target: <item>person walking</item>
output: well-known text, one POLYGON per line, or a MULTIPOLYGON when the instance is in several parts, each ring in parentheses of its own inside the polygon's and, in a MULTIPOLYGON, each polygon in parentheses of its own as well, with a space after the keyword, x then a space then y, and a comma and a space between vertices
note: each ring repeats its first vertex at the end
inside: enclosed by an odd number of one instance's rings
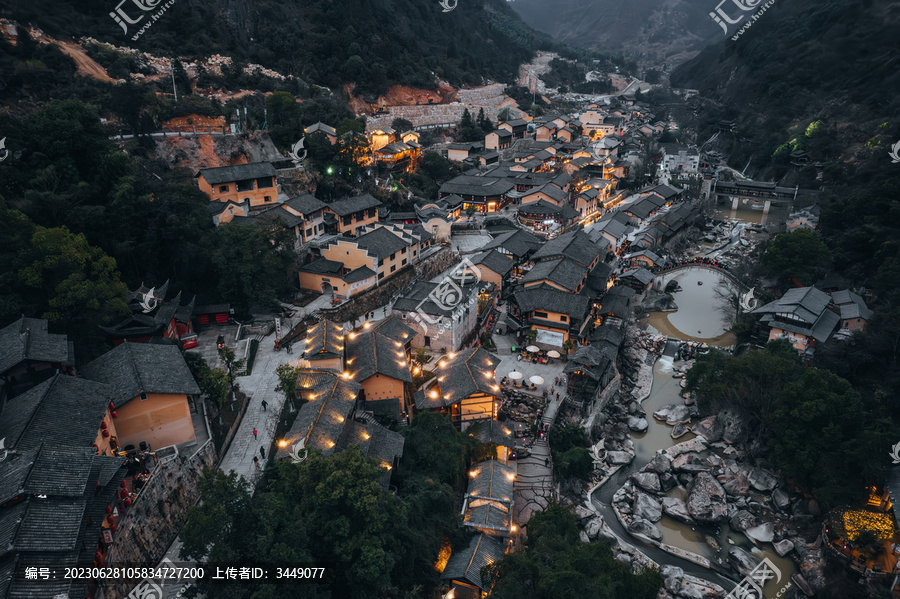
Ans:
POLYGON ((550 465, 549 455, 545 460, 545 466, 549 467, 550 465))
POLYGON ((256 428, 254 428, 252 432, 253 435, 255 440, 257 439, 257 436, 258 432, 256 428))
POLYGON ((261 405, 264 411, 268 410, 267 409, 267 403, 264 399, 261 401, 261 405))
POLYGON ((260 449, 260 454, 263 460, 264 458, 265 460, 265 451, 263 446, 261 446, 260 449))
POLYGON ((259 466, 259 458, 255 455, 254 454, 253 460, 254 465, 258 470, 259 466))

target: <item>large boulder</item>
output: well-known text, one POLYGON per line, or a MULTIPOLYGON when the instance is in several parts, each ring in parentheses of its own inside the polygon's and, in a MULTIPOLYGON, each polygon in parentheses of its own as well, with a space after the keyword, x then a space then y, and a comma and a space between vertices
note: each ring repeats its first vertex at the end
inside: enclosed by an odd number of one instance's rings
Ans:
POLYGON ((671 473, 663 473, 665 474, 658 475, 662 491, 663 492, 667 492, 678 485, 678 481, 675 476, 671 473))
POLYGON ((664 513, 677 520, 687 523, 694 522, 688 511, 685 501, 676 497, 665 497, 661 499, 664 513))
POLYGON ((711 594, 711 589, 692 581, 683 581, 682 585, 677 594, 678 599, 711 599, 718 596, 718 594, 711 594))
POLYGON ((677 406, 674 404, 669 404, 657 410, 653 414, 654 418, 660 421, 667 421, 669 414, 675 409, 682 406, 677 406))
POLYGON ((597 517, 588 521, 586 526, 584 530, 586 533, 589 539, 593 540, 597 538, 601 529, 602 529, 603 521, 601 517, 597 517))
POLYGON ((774 524, 770 522, 768 522, 749 528, 743 533, 753 540, 763 543, 773 542, 774 536, 774 524))
POLYGON ((724 410, 718 414, 717 418, 723 427, 723 431, 722 440, 729 444, 735 444, 743 440, 746 431, 743 420, 737 413, 728 410, 724 410))
POLYGON ((658 500, 646 493, 637 491, 633 507, 633 512, 636 517, 642 518, 651 522, 656 522, 660 520, 662 516, 662 506, 658 500))
POLYGON ((728 511, 725 492, 721 485, 708 472, 699 472, 688 486, 688 498, 686 503, 689 514, 695 519, 701 522, 721 522, 726 519, 728 511))
POLYGON ((692 453, 686 453, 676 457, 673 461, 672 466, 674 470, 682 472, 689 472, 693 473, 700 472, 708 472, 710 468, 705 461, 697 455, 692 453))
POLYGON ((794 544, 789 540, 785 539, 773 543, 773 547, 780 557, 784 557, 788 553, 794 549, 794 544))
POLYGON ((788 493, 783 490, 779 488, 773 489, 772 498, 773 502, 776 507, 780 510, 786 510, 790 506, 791 502, 788 493))
POLYGON ((634 458, 634 454, 629 452, 619 451, 607 451, 607 458, 610 463, 616 465, 622 465, 630 463, 634 458))
POLYGON ((629 429, 634 432, 641 433, 646 432, 649 427, 649 423, 645 418, 636 416, 630 416, 627 422, 629 429))
POLYGON ((710 443, 714 443, 720 441, 724 432, 724 428, 718 420, 717 416, 713 415, 703 419, 692 426, 692 432, 703 437, 710 443))
POLYGON ((731 496, 744 496, 749 490, 749 480, 745 473, 740 471, 730 476, 724 475, 719 479, 727 493, 731 496))
POLYGON ((739 510, 733 515, 732 515, 729 521, 731 528, 737 531, 744 531, 757 525, 757 519, 752 513, 746 510, 739 510))
POLYGON ((632 475, 631 477, 640 488, 652 493, 661 493, 661 486, 659 477, 657 474, 650 472, 639 472, 632 475))
POLYGON ((627 525, 627 531, 632 534, 642 535, 657 541, 661 540, 662 536, 658 528, 651 523, 641 518, 635 518, 627 525))
POLYGON ((761 561, 748 552, 738 547, 734 547, 729 552, 729 561, 742 576, 746 576, 748 574, 761 563, 761 561))
POLYGON ((676 406, 668 411, 665 420, 668 425, 673 426, 679 424, 686 424, 690 422, 692 414, 693 413, 691 407, 682 405, 680 406, 676 406))
POLYGON ((660 568, 660 573, 664 579, 664 586, 667 592, 676 595, 681 588, 684 575, 683 569, 675 566, 665 565, 660 568))
POLYGON ((644 469, 649 472, 653 472, 659 474, 667 473, 671 471, 672 467, 672 460, 668 458, 665 454, 657 454, 647 465, 644 469))
POLYGON ((753 467, 748 474, 748 479, 751 486, 758 491, 765 492, 772 491, 779 484, 776 478, 761 468, 753 467))

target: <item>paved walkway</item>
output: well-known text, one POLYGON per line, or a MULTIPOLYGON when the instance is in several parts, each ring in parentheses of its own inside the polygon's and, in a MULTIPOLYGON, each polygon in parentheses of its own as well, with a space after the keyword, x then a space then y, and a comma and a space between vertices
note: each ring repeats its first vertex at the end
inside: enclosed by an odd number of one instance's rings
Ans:
MULTIPOLYGON (((553 495, 553 481, 552 462, 548 439, 544 437, 535 441, 529 457, 517 461, 517 472, 514 487, 514 519, 521 531, 526 525, 528 521, 535 512, 545 509, 553 495)), ((542 424, 553 426, 562 399, 558 400, 554 398, 549 404, 542 417, 542 424)))

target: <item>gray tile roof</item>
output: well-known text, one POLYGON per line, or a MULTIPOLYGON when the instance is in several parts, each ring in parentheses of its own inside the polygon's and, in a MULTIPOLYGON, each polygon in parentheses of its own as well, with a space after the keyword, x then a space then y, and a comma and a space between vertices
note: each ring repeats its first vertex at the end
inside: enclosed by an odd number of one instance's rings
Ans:
POLYGON ((468 506, 464 514, 463 525, 478 529, 484 529, 488 531, 497 531, 503 533, 509 533, 511 522, 511 515, 510 511, 499 507, 495 504, 490 502, 485 502, 475 506, 468 506))
POLYGON ((873 312, 867 306, 862 297, 846 289, 831 293, 834 303, 839 307, 841 319, 846 319, 861 318, 867 320, 873 316, 873 312))
MULTIPOLYGON (((36 446, 30 449, 18 450, 14 453, 10 452, 5 460, 0 463, 0 506, 24 492, 26 481, 33 467, 41 446, 36 446)), ((0 540, 0 548, 8 546, 0 540)))
POLYGON ((385 227, 379 227, 356 238, 355 242, 361 248, 366 250, 368 254, 373 256, 380 260, 386 258, 410 245, 410 242, 403 239, 385 227))
POLYGON ((540 200, 524 204, 517 207, 517 213, 521 214, 544 215, 558 215, 562 213, 563 207, 549 202, 541 198, 540 200))
POLYGON ((564 256, 583 266, 587 267, 600 256, 600 251, 587 234, 582 231, 572 231, 558 236, 545 244, 533 255, 533 260, 552 259, 564 256))
POLYGON ((590 341, 608 341, 617 347, 621 346, 625 335, 624 331, 619 327, 609 323, 604 323, 593 332, 590 337, 590 341))
POLYGON ((588 274, 588 269, 567 258, 539 262, 528 272, 521 282, 527 288, 530 284, 545 281, 554 283, 570 291, 574 292, 588 274))
POLYGON ((363 280, 375 276, 375 272, 367 266, 362 266, 356 269, 355 269, 340 278, 347 283, 351 283, 363 280))
POLYGON ((27 509, 18 529, 14 546, 15 551, 63 551, 76 549, 80 530, 87 505, 87 501, 83 498, 41 502, 43 501, 30 501, 27 509))
POLYGON ((35 448, 43 442, 82 447, 90 447, 97 435, 109 402, 113 400, 115 389, 109 385, 58 374, 17 397, 15 402, 7 404, 0 419, 0 439, 5 438, 7 448, 26 449, 35 448))
POLYGON ((125 342, 81 368, 81 373, 85 378, 109 384, 114 387, 114 402, 116 409, 143 393, 200 395, 200 391, 178 347, 173 345, 139 344, 125 342))
POLYGON ((93 467, 98 458, 92 448, 52 445, 44 443, 41 447, 24 486, 24 492, 35 495, 42 494, 51 496, 72 497, 82 497, 88 489, 87 484, 93 467))
POLYGON ((484 266, 504 278, 512 269, 514 264, 513 259, 509 256, 494 250, 478 253, 471 261, 477 266, 484 266))
POLYGON ((514 467, 506 466, 496 460, 491 459, 474 464, 469 470, 470 476, 467 489, 467 497, 472 498, 476 497, 483 498, 491 498, 503 503, 511 503, 513 499, 514 480, 516 472, 514 467))
POLYGON ((524 197, 540 192, 550 197, 559 203, 565 202, 567 198, 567 193, 557 186, 551 183, 547 183, 526 193, 524 197))
MULTIPOLYGON (((360 449, 364 456, 378 460, 382 466, 392 468, 395 461, 402 456, 405 442, 403 435, 397 432, 392 431, 377 423, 361 422, 354 420, 347 420, 337 444, 337 450, 342 451, 356 444, 360 449)), ((390 473, 386 473, 385 482, 389 482, 390 473)))
POLYGON ((304 399, 308 400, 300 409, 292 427, 284 436, 288 444, 277 452, 277 458, 289 457, 294 445, 305 439, 307 448, 321 449, 324 455, 328 455, 335 450, 346 422, 355 406, 356 398, 361 387, 358 383, 345 379, 340 375, 331 372, 312 369, 301 369, 297 381, 297 393, 304 399))
POLYGON ((784 313, 791 314, 792 318, 808 325, 813 325, 833 299, 828 294, 813 287, 792 288, 784 294, 781 298, 753 310, 753 314, 769 314, 784 313))
POLYGON ((340 357, 344 357, 344 332, 341 326, 326 319, 307 329, 305 341, 304 359, 312 361, 340 357))
POLYGON ((518 229, 515 231, 502 234, 492 240, 482 247, 483 250, 502 248, 509 252, 519 260, 525 257, 528 253, 539 249, 543 244, 542 240, 536 236, 522 229, 518 229))
POLYGON ((455 298, 448 298, 446 303, 452 307, 448 309, 439 305, 429 298, 430 294, 441 284, 421 280, 412 287, 407 289, 395 302, 393 306, 394 310, 409 312, 421 311, 422 313, 434 316, 449 317, 464 307, 467 301, 471 301, 478 292, 479 286, 475 284, 469 284, 462 287, 462 298, 454 304, 455 298))
POLYGON ((622 273, 621 277, 622 279, 629 278, 633 278, 641 284, 646 286, 654 280, 654 274, 644 268, 638 268, 636 269, 632 269, 622 273))
POLYGON ((377 374, 398 380, 412 382, 407 358, 403 343, 394 340, 375 331, 364 331, 360 333, 351 333, 347 340, 346 354, 347 358, 347 368, 354 380, 361 383, 377 374))
POLYGON ((333 127, 321 122, 317 122, 306 128, 305 134, 308 135, 313 134, 311 133, 321 132, 331 136, 336 137, 336 131, 333 127))
POLYGON ((326 207, 334 212, 339 216, 345 216, 353 214, 359 211, 382 206, 382 202, 367 193, 361 195, 337 200, 327 204, 326 207))
POLYGON ((514 182, 501 178, 461 175, 444 183, 440 189, 440 194, 453 194, 464 196, 489 197, 503 195, 514 189, 515 185, 514 182))
POLYGON ((305 194, 293 197, 283 203, 284 205, 293 209, 308 217, 312 214, 326 207, 326 204, 310 194, 305 194))
POLYGON ((481 347, 466 349, 439 359, 436 365, 434 383, 425 393, 417 397, 417 406, 421 409, 434 409, 449 406, 478 393, 482 393, 493 396, 499 396, 499 389, 493 372, 501 360, 481 347))
POLYGON ((209 184, 214 185, 250 179, 269 177, 275 177, 277 173, 271 163, 267 162, 254 163, 239 165, 226 166, 214 168, 201 169, 197 176, 202 176, 209 184))
POLYGON ((585 295, 575 294, 545 286, 538 286, 527 289, 522 289, 514 292, 513 299, 523 313, 529 313, 535 310, 547 310, 567 315, 572 319, 582 320, 587 315, 591 300, 585 295))
POLYGON ((580 346, 570 358, 564 370, 567 373, 579 371, 595 381, 599 381, 612 363, 610 359, 604 355, 598 347, 592 345, 588 346, 580 346))
POLYGON ((16 321, 0 330, 0 374, 25 361, 35 361, 56 363, 64 365, 69 365, 73 363, 69 344, 66 335, 48 333, 48 321, 43 319, 27 318, 23 316, 16 321))
POLYGON ((504 424, 495 420, 484 420, 471 425, 466 429, 466 433, 474 438, 480 443, 484 444, 491 443, 510 448, 515 448, 515 439, 510 428, 504 424))
POLYGON ((624 237, 627 231, 627 224, 611 218, 607 220, 602 219, 591 226, 590 231, 605 232, 617 239, 620 239, 624 237))
POLYGON ((480 533, 472 539, 466 549, 452 554, 441 576, 441 580, 457 580, 464 581, 477 587, 485 592, 489 590, 490 585, 481 579, 481 572, 483 567, 496 563, 504 556, 506 547, 503 541, 480 533))
POLYGON ((653 202, 646 198, 644 198, 627 206, 622 210, 625 212, 634 215, 636 218, 643 219, 650 215, 654 211, 659 207, 653 202))

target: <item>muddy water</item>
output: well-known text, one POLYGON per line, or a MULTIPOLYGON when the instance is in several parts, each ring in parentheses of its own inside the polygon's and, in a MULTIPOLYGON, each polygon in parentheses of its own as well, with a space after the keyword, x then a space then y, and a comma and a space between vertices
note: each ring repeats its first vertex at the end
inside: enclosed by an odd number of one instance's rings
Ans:
MULTIPOLYGON (((778 591, 797 570, 792 560, 779 557, 769 543, 756 549, 743 533, 734 531, 727 525, 703 528, 682 523, 664 515, 657 525, 663 537, 663 542, 704 556, 727 567, 728 550, 734 546, 740 546, 759 559, 768 557, 781 572, 781 584, 771 580, 764 590, 766 599, 773 599, 778 591), (713 538, 718 548, 708 543, 708 538, 713 538)), ((690 433, 676 440, 672 439, 670 435, 672 428, 652 417, 653 412, 669 404, 682 405, 680 379, 673 378, 673 367, 680 366, 680 362, 672 363, 668 358, 661 358, 654 367, 654 379, 651 394, 642 404, 647 414, 649 430, 641 435, 632 433, 635 449, 635 470, 640 469, 652 459, 657 451, 688 440, 696 436, 690 433)), ((679 487, 669 492, 670 496, 686 497, 686 489, 679 487)))
POLYGON ((697 268, 679 272, 673 277, 679 284, 683 290, 672 294, 679 310, 672 312, 653 312, 640 322, 646 327, 652 327, 655 331, 667 336, 685 340, 699 341, 726 347, 735 344, 734 336, 728 331, 729 323, 723 310, 724 299, 716 294, 717 285, 728 280, 712 270, 697 268))
MULTIPOLYGON (((731 210, 730 205, 726 206, 722 205, 713 213, 713 218, 722 220, 731 219, 738 220, 749 223, 766 224, 766 220, 763 214, 763 208, 761 205, 758 210, 742 205, 736 210, 731 210)), ((771 213, 767 216, 771 217, 771 213)))

